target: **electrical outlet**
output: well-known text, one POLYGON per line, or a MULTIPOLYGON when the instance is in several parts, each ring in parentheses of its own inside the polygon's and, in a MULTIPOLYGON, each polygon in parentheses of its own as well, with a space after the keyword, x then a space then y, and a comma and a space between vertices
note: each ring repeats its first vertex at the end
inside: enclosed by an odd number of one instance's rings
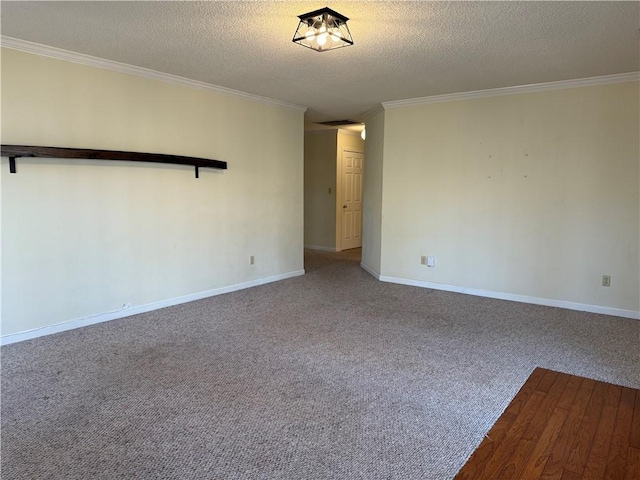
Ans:
POLYGON ((131 308, 132 307, 132 303, 131 302, 127 302, 122 305, 122 310, 131 308))
POLYGON ((602 286, 606 287, 610 287, 611 285, 611 276, 609 275, 603 275, 602 278, 602 286))
POLYGON ((427 257, 425 256, 421 256, 421 265, 426 265, 427 263, 427 257))
POLYGON ((434 256, 428 256, 427 259, 427 266, 430 267, 435 267, 436 257, 434 256))
POLYGON ((332 188, 330 187, 328 187, 328 193, 331 194, 332 192, 332 188))
POLYGON ((250 258, 250 265, 254 265, 255 261, 255 259, 253 255, 251 255, 250 258))

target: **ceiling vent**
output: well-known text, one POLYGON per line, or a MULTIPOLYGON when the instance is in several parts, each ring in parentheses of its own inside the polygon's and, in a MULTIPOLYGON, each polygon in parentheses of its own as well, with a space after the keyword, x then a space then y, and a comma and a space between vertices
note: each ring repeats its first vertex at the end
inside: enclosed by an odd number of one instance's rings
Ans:
POLYGON ((337 126, 354 125, 361 124, 361 122, 357 122, 350 120, 345 120, 347 119, 343 120, 339 120, 323 122, 319 122, 319 124, 329 126, 337 126))

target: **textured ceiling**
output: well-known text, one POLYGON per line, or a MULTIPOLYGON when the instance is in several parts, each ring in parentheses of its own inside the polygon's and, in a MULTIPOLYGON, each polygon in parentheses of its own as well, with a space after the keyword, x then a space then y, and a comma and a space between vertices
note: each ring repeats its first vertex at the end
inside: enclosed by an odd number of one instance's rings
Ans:
POLYGON ((3 35, 126 63, 308 107, 306 121, 322 121, 348 118, 357 119, 383 101, 639 71, 640 2, 326 2, 257 1, 247 2, 142 2, 17 2, 1 1, 3 35), (348 17, 355 45, 321 54, 292 43, 298 15, 327 5, 348 17))

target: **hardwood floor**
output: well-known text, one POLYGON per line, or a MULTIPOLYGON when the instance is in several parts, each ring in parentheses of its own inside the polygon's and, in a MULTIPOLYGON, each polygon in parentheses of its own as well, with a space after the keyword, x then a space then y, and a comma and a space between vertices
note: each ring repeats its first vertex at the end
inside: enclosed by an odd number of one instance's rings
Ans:
POLYGON ((573 480, 640 480, 640 390, 610 384, 540 368, 536 368, 474 453, 456 476, 454 480, 506 480, 510 479, 573 480))

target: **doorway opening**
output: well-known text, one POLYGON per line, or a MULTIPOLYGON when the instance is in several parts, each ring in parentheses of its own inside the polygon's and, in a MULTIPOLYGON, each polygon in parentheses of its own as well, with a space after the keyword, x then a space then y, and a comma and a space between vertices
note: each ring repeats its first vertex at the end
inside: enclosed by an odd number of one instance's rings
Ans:
POLYGON ((354 250, 343 258, 353 258, 357 257, 360 262, 362 242, 362 217, 364 160, 364 139, 362 133, 364 125, 350 125, 346 127, 331 127, 315 124, 306 124, 304 144, 304 241, 305 251, 343 252, 354 250))

